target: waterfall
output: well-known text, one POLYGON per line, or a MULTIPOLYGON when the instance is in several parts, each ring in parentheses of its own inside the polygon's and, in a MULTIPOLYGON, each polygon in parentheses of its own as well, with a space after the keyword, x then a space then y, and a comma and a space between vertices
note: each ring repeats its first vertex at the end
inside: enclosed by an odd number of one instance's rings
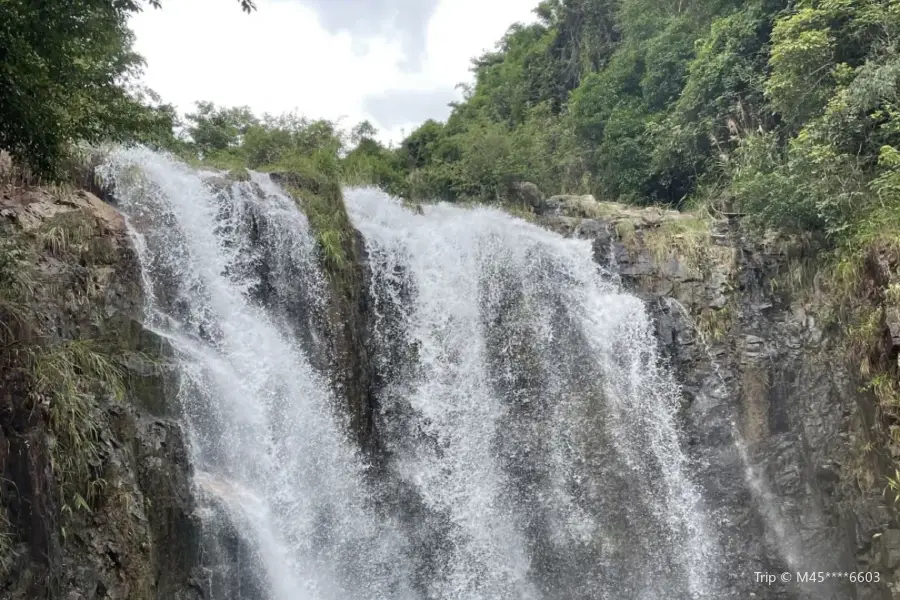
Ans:
POLYGON ((252 182, 222 184, 177 162, 142 149, 117 152, 101 171, 138 238, 148 298, 145 325, 169 340, 176 351, 180 381, 179 400, 191 442, 196 483, 202 492, 215 498, 253 550, 254 570, 264 572, 265 600, 344 600, 348 598, 411 599, 402 563, 395 558, 405 553, 398 529, 388 516, 379 517, 365 488, 363 473, 366 465, 350 443, 327 382, 312 368, 307 347, 254 300, 254 288, 262 283, 252 266, 258 251, 250 229, 262 227, 268 243, 281 253, 281 265, 270 265, 274 280, 287 274, 307 278, 302 287, 311 306, 322 293, 319 279, 309 268, 313 244, 306 219, 292 201, 259 176, 252 182))
POLYGON ((433 553, 427 597, 463 599, 526 598, 714 598, 716 553, 676 430, 679 390, 659 361, 650 321, 641 300, 620 290, 593 260, 590 242, 565 238, 495 210, 460 208, 445 204, 424 207, 422 214, 405 209, 398 201, 370 188, 345 192, 351 219, 364 236, 373 273, 370 293, 376 309, 376 336, 379 349, 397 345, 402 350, 382 353, 381 424, 391 469, 422 503, 434 526, 423 527, 437 539, 419 541, 433 553))
POLYGON ((147 303, 143 325, 170 341, 179 377, 178 402, 190 443, 195 485, 205 523, 224 522, 242 542, 242 565, 218 570, 211 540, 207 559, 212 600, 505 600, 718 598, 718 546, 680 441, 677 422, 681 393, 657 352, 651 321, 639 299, 623 292, 594 261, 588 241, 566 239, 496 210, 436 205, 415 212, 373 188, 345 190, 347 209, 365 244, 367 260, 366 286, 379 457, 367 456, 352 442, 339 395, 323 369, 320 321, 326 289, 308 222, 295 203, 262 174, 235 183, 144 149, 117 150, 100 169, 129 225, 141 263, 147 303))

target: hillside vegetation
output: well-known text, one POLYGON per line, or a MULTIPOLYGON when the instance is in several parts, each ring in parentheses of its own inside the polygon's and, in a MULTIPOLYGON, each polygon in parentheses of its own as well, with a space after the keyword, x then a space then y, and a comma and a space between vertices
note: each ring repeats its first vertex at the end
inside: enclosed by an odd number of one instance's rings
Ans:
POLYGON ((160 4, 154 0, 31 3, 11 0, 0 7, 0 146, 42 178, 70 177, 72 149, 80 142, 138 142, 167 149, 189 161, 233 170, 238 177, 246 168, 293 173, 301 188, 318 189, 330 182, 377 185, 409 200, 504 201, 516 182, 532 181, 545 193, 591 193, 600 199, 740 214, 746 227, 803 234, 808 247, 827 250, 837 288, 850 290, 866 256, 877 246, 900 257, 900 65, 900 0, 544 0, 535 9, 535 22, 511 26, 494 50, 472 60, 473 80, 445 123, 426 121, 393 149, 378 143, 374 127, 366 121, 347 131, 334 122, 295 115, 254 115, 250 109, 200 102, 184 116, 137 83, 142 61, 134 52, 126 18, 135 11, 160 4))
POLYGON ((833 241, 855 232, 864 215, 896 204, 899 156, 897 152, 900 3, 894 0, 754 1, 702 0, 550 0, 537 7, 538 23, 512 26, 495 51, 473 60, 476 82, 445 124, 428 122, 406 138, 397 153, 406 172, 406 193, 421 197, 501 196, 512 180, 529 179, 548 192, 591 192, 601 198, 679 206, 703 202, 730 211, 742 211, 756 224, 816 232, 833 241))
POLYGON ((831 247, 853 236, 874 236, 871 223, 892 219, 900 185, 898 131, 900 0, 652 0, 546 0, 535 7, 536 22, 511 26, 494 50, 472 60, 473 81, 445 124, 428 120, 393 149, 376 142, 374 128, 364 121, 347 133, 334 123, 291 115, 253 115, 249 109, 198 102, 195 112, 182 116, 137 83, 143 60, 132 51, 133 36, 126 26, 129 14, 160 2, 52 2, 41 8, 16 0, 2 4, 0 79, 0 145, 44 176, 64 176, 68 148, 75 142, 134 141, 165 147, 188 159, 223 166, 338 174, 347 182, 376 184, 410 199, 499 200, 516 181, 532 181, 547 193, 593 193, 599 198, 643 204, 697 205, 745 213, 750 224, 814 232, 831 247))

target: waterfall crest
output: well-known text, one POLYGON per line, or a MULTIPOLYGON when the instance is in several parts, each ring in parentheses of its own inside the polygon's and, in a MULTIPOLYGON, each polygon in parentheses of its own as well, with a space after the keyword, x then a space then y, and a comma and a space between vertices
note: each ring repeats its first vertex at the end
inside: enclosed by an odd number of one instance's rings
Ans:
POLYGON ((100 168, 131 228, 142 266, 147 298, 145 325, 172 343, 179 380, 178 402, 190 440, 197 492, 205 499, 207 519, 225 519, 246 545, 257 582, 223 583, 228 576, 210 571, 212 598, 252 597, 251 587, 259 600, 496 600, 716 598, 716 545, 678 436, 679 389, 659 358, 650 320, 640 299, 622 292, 595 263, 589 242, 567 239, 495 210, 435 205, 418 214, 373 188, 345 190, 348 213, 366 243, 375 419, 382 451, 377 465, 351 443, 338 395, 319 366, 314 321, 323 313, 324 277, 317 267, 315 242, 301 209, 263 174, 253 174, 250 182, 230 182, 144 149, 119 150, 100 168))

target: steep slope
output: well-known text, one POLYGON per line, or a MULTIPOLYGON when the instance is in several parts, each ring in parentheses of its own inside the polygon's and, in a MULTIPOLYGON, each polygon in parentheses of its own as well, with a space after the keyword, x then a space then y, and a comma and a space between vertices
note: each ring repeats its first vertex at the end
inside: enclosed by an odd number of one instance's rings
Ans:
POLYGON ((0 193, 0 419, 0 596, 13 600, 30 598, 197 599, 191 580, 190 566, 197 563, 197 523, 192 519, 187 456, 181 429, 169 411, 164 345, 138 325, 143 307, 139 267, 121 215, 89 193, 63 188, 24 188, 4 185, 0 193))

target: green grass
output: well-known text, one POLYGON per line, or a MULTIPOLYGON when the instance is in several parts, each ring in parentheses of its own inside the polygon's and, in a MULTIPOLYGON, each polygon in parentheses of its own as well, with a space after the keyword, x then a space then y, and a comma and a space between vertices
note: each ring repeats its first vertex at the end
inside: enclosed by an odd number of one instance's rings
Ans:
POLYGON ((36 257, 29 247, 24 243, 22 237, 8 232, 0 232, 0 270, 0 350, 8 349, 12 346, 34 338, 35 334, 34 318, 30 306, 38 290, 38 284, 33 266, 36 261, 36 257))
POLYGON ((311 229, 316 239, 327 268, 341 270, 351 262, 350 253, 353 231, 344 203, 340 187, 335 183, 318 184, 316 192, 307 191, 289 184, 287 190, 298 202, 309 220, 311 229))
POLYGON ((99 453, 98 396, 103 395, 119 402, 125 398, 124 374, 99 340, 69 340, 32 350, 29 362, 29 372, 31 384, 31 399, 35 405, 47 407, 49 427, 53 435, 50 455, 52 468, 60 486, 62 506, 86 510, 102 491, 104 483, 96 468, 101 462, 99 453))

